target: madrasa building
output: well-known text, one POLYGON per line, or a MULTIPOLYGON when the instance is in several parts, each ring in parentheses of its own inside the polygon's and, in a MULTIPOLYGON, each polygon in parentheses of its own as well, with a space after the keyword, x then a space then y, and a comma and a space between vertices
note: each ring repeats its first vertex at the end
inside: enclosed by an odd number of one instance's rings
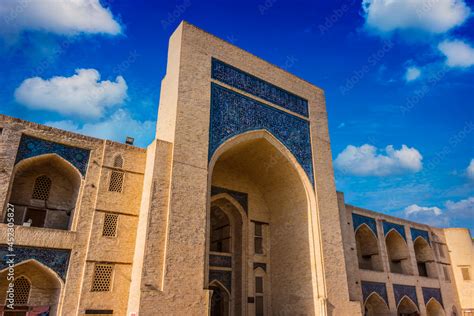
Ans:
POLYGON ((336 192, 324 94, 323 90, 263 60, 183 21, 170 38, 166 74, 162 81, 155 140, 146 148, 84 136, 6 116, 0 115, 0 201, 2 205, 0 231, 0 309, 4 315, 151 315, 210 315, 214 316, 265 315, 474 315, 474 253, 472 239, 467 229, 457 228, 442 229, 408 221, 346 204, 343 194, 336 192))

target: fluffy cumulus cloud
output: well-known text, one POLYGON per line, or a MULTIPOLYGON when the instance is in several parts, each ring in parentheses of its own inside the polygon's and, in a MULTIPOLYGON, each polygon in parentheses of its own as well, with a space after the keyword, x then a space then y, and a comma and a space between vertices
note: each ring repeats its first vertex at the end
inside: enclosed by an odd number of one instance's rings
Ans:
POLYGON ((134 137, 135 139, 135 145, 144 147, 148 145, 153 138, 155 129, 155 122, 150 120, 142 121, 132 118, 128 111, 120 109, 108 117, 97 122, 86 123, 81 125, 74 121, 70 120, 54 121, 46 122, 43 124, 62 129, 94 137, 122 142, 124 141, 127 136, 134 137))
POLYGON ((427 206, 419 206, 415 204, 408 206, 402 211, 400 215, 410 220, 440 227, 448 227, 453 225, 453 221, 461 222, 465 220, 471 220, 474 213, 474 197, 468 197, 468 198, 455 202, 450 200, 445 202, 442 209, 435 206, 425 207, 427 206))
POLYGON ((463 0, 405 0, 401 1, 387 0, 362 0, 362 6, 365 13, 367 27, 380 33, 389 33, 394 31, 415 30, 431 33, 443 33, 454 27, 462 24, 470 16, 470 9, 463 0))
POLYGON ((32 109, 37 109, 54 111, 66 115, 78 115, 82 117, 97 118, 103 115, 106 109, 123 103, 127 96, 127 85, 123 77, 117 76, 115 81, 104 80, 100 82, 100 75, 98 71, 94 69, 77 69, 76 74, 70 77, 57 76, 50 79, 43 79, 39 77, 35 77, 24 80, 21 84, 15 91, 15 97, 16 101, 32 109))
POLYGON ((422 170, 422 156, 418 150, 414 148, 410 148, 404 145, 397 151, 392 145, 387 146, 384 150, 379 150, 375 147, 369 144, 365 144, 359 147, 351 145, 347 146, 337 157, 335 161, 335 167, 342 172, 359 176, 384 176, 404 173, 409 172, 416 172, 422 170))
POLYGON ((413 66, 406 68, 405 79, 406 80, 404 81, 409 82, 413 81, 419 78, 421 74, 421 72, 420 68, 413 66))
POLYGON ((15 36, 26 30, 37 31, 42 31, 69 36, 84 33, 100 33, 114 35, 121 33, 121 26, 114 18, 111 12, 100 4, 99 0, 72 0, 66 1, 48 0, 34 1, 22 0, 9 0, 0 2, 0 34, 4 37, 15 36))
POLYGON ((438 48, 441 52, 446 58, 446 64, 451 67, 459 67, 464 68, 469 67, 474 65, 474 48, 465 42, 460 40, 445 40, 438 45, 438 48))
POLYGON ((474 181, 474 159, 471 159, 470 163, 467 168, 466 171, 468 178, 474 181))

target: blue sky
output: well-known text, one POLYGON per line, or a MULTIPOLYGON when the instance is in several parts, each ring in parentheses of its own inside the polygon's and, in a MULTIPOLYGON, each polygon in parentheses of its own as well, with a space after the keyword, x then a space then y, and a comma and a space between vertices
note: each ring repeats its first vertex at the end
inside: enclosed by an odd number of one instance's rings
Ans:
POLYGON ((183 19, 325 89, 334 162, 337 190, 344 191, 347 203, 434 225, 468 227, 474 232, 474 108, 471 96, 474 85, 474 3, 463 0, 426 0, 392 1, 387 0, 307 1, 258 0, 254 1, 200 1, 190 0, 164 1, 84 0, 72 2, 6 0, 0 3, 0 113, 90 135, 122 141, 126 135, 134 136, 138 146, 145 146, 153 139, 161 81, 165 73, 168 38, 183 19))

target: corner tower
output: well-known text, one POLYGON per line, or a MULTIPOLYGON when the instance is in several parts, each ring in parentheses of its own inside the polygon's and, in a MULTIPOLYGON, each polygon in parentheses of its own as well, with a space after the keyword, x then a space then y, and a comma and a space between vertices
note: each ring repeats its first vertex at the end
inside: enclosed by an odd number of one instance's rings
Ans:
POLYGON ((183 21, 170 39, 167 72, 162 84, 156 139, 148 150, 147 165, 135 254, 129 305, 129 313, 169 315, 173 314, 206 315, 269 315, 281 312, 290 315, 360 315, 359 303, 350 302, 334 181, 324 93, 321 89, 183 21))

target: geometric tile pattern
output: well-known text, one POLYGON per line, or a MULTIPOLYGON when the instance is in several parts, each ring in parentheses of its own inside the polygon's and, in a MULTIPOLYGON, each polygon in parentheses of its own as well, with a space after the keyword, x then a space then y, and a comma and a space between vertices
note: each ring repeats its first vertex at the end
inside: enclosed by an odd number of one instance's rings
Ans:
POLYGON ((412 300, 418 308, 418 301, 416 291, 416 287, 414 286, 403 285, 397 284, 393 284, 393 287, 396 305, 398 306, 398 305, 404 296, 406 296, 412 300))
POLYGON ((232 257, 228 256, 224 256, 220 255, 210 254, 209 257, 209 265, 215 267, 227 267, 231 268, 232 266, 232 257))
POLYGON ((308 101, 294 94, 272 84, 225 63, 213 58, 212 61, 212 78, 220 81, 235 88, 239 89, 292 111, 308 118, 308 101))
POLYGON ((427 231, 418 229, 411 227, 410 229, 413 242, 414 241, 418 238, 416 237, 421 237, 425 239, 428 243, 430 243, 429 234, 427 231))
POLYGON ((397 224, 385 221, 383 223, 383 227, 385 236, 393 229, 397 231, 405 240, 406 242, 406 238, 404 226, 402 225, 397 224))
POLYGON ((427 304, 430 299, 433 298, 437 300, 442 306, 443 304, 443 302, 441 292, 439 288, 434 288, 422 287, 422 290, 424 299, 424 303, 427 304))
POLYGON ((90 151, 86 149, 69 146, 33 137, 22 134, 17 154, 15 164, 24 159, 25 159, 45 154, 56 154, 68 161, 80 171, 83 176, 86 174, 90 151))
POLYGON ((354 213, 352 213, 353 224, 354 230, 357 230, 362 224, 366 224, 372 231, 375 235, 377 238, 377 229, 376 222, 374 218, 369 217, 354 213))
POLYGON ((310 181, 314 184, 309 122, 305 120, 275 108, 266 105, 253 99, 235 92, 211 82, 211 110, 209 140, 209 152, 208 157, 211 158, 217 148, 228 139, 243 133, 250 131, 263 129, 267 131, 279 140, 294 156, 305 171, 310 181))
POLYGON ((375 282, 365 281, 361 281, 361 284, 363 296, 364 303, 370 295, 375 292, 376 293, 384 300, 388 307, 388 299, 386 285, 385 283, 375 282))
MULTIPOLYGON (((17 264, 30 259, 34 259, 55 271, 63 280, 65 280, 69 262, 70 254, 70 250, 61 249, 39 248, 30 247, 14 246, 14 252, 13 250, 15 264, 17 264)), ((9 266, 8 265, 9 254, 13 254, 9 250, 7 245, 0 245, 0 271, 9 266)))

